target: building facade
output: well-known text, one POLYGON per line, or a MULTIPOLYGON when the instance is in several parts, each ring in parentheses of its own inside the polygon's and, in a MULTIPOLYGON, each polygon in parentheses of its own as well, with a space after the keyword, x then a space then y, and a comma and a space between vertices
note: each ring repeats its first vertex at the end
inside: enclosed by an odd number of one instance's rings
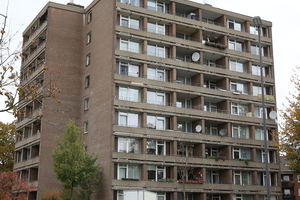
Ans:
MULTIPOLYGON (((127 200, 130 192, 139 191, 149 191, 155 193, 158 200, 181 200, 185 191, 189 200, 262 200, 266 198, 266 183, 260 78, 257 31, 252 23, 252 17, 185 0, 95 0, 86 8, 73 4, 63 5, 50 2, 44 7, 23 33, 23 54, 21 70, 22 86, 26 88, 33 84, 37 85, 45 94, 55 86, 59 87, 62 93, 57 93, 55 98, 20 99, 19 111, 21 115, 17 123, 17 129, 21 136, 16 144, 14 169, 20 171, 22 177, 36 185, 38 189, 30 194, 29 199, 40 199, 43 193, 56 188, 62 185, 55 178, 52 165, 51 153, 55 145, 55 138, 63 133, 67 120, 72 119, 84 128, 88 152, 97 152, 103 172, 100 188, 96 191, 94 199, 117 200, 127 200)), ((265 81, 266 113, 276 110, 274 68, 271 22, 263 20, 262 30, 263 74, 265 81)), ((267 116, 267 123, 269 147, 269 163, 272 200, 281 198, 278 149, 273 143, 277 124, 267 116)))

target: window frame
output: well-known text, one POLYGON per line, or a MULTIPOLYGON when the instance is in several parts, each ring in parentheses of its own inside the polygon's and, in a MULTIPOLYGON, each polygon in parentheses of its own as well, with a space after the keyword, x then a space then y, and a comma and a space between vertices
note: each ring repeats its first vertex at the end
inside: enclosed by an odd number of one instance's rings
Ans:
POLYGON ((140 127, 140 121, 139 114, 135 113, 123 112, 118 112, 118 125, 120 126, 135 127, 140 127), (125 125, 121 124, 121 117, 126 117, 126 123, 125 125), (131 123, 131 120, 135 120, 134 118, 137 118, 138 122, 137 120, 137 123, 131 123), (134 117, 133 119, 130 118, 134 117))
POLYGON ((89 66, 91 63, 91 53, 88 53, 86 56, 86 66, 89 66))
POLYGON ((141 144, 139 139, 126 137, 118 137, 118 150, 116 151, 123 153, 140 153, 141 148, 141 144), (126 146, 126 149, 124 150, 123 151, 123 147, 126 146))
POLYGON ((88 132, 88 121, 85 121, 83 124, 83 130, 84 134, 87 134, 88 132))
POLYGON ((89 75, 85 77, 85 88, 88 88, 90 85, 90 75, 89 75))
POLYGON ((117 99, 122 100, 136 102, 141 102, 141 94, 139 89, 135 88, 127 87, 120 86, 118 87, 119 89, 119 98, 117 99), (132 91, 137 92, 137 98, 134 96, 132 96, 132 91), (126 96, 120 96, 121 92, 124 93, 126 93, 126 96))
POLYGON ((87 44, 90 44, 91 42, 91 33, 90 31, 87 35, 87 44))
POLYGON ((147 168, 148 180, 157 181, 159 181, 161 179, 165 179, 166 177, 166 168, 165 166, 155 165, 147 165, 147 168), (155 179, 149 179, 149 171, 155 171, 155 179), (161 178, 158 177, 158 172, 162 172, 163 173, 163 177, 161 178), (150 166, 151 168, 155 167, 155 170, 149 170, 150 166))
POLYGON ((244 126, 238 125, 233 124, 232 127, 232 137, 235 138, 249 139, 250 137, 249 128, 248 126, 244 126), (241 132, 244 127, 245 129, 245 133, 246 131, 245 137, 240 137, 242 136, 242 132, 241 132), (237 130, 237 137, 235 137, 235 133, 234 135, 235 130, 237 130))
POLYGON ((128 179, 140 179, 141 177, 141 173, 140 166, 136 164, 131 164, 119 163, 117 166, 117 178, 118 180, 122 180, 123 178, 128 179), (125 169, 125 177, 119 177, 121 176, 120 169, 125 169), (130 175, 130 171, 129 171, 131 168, 132 172, 136 172, 139 174, 133 173, 132 175, 134 176, 128 176, 130 175), (137 166, 138 170, 134 169, 135 168, 136 168, 137 166), (135 175, 138 175, 138 177, 135 177, 135 175), (122 165, 124 166, 121 166, 122 165))
POLYGON ((166 155, 166 141, 158 140, 147 140, 146 145, 146 153, 152 155, 166 155), (162 148, 162 152, 161 150, 162 148), (163 153, 160 153, 161 152, 163 153))
POLYGON ((85 98, 84 101, 84 108, 85 112, 87 110, 89 110, 89 98, 85 98))
POLYGON ((90 11, 89 13, 88 11, 87 18, 87 23, 90 23, 92 20, 92 11, 90 11))

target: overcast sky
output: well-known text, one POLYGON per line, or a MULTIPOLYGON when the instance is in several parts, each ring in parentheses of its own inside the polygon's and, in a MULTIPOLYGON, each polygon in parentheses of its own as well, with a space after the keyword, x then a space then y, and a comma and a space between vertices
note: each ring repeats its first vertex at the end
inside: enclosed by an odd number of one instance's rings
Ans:
MULTIPOLYGON (((277 1, 271 0, 194 0, 194 2, 211 4, 211 6, 250 16, 260 16, 263 20, 267 20, 273 22, 272 34, 273 32, 273 46, 276 81, 277 105, 278 109, 283 109, 282 103, 286 103, 286 98, 290 92, 294 91, 294 86, 290 81, 294 67, 300 65, 300 57, 299 52, 300 42, 299 38, 300 34, 300 28, 298 19, 300 18, 299 10, 300 6, 300 1, 298 0, 277 1)), ((49 1, 45 0, 0 0, 0 13, 5 13, 7 3, 9 2, 8 20, 10 31, 15 32, 19 30, 19 33, 15 39, 21 41, 22 39, 22 32, 45 5, 49 1)), ((74 3, 83 5, 85 7, 90 4, 93 0, 74 0, 74 3)), ((11 121, 14 119, 0 112, 0 121, 7 122, 11 121)), ((51 0, 54 2, 63 4, 67 4, 70 0, 51 0)))

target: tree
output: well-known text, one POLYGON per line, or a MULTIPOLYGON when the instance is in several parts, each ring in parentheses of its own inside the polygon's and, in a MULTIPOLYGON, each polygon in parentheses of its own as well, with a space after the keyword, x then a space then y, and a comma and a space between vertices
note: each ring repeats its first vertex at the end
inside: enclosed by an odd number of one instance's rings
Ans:
POLYGON ((66 127, 66 132, 63 134, 62 139, 57 141, 57 145, 52 154, 54 162, 54 172, 56 173, 57 179, 63 183, 65 199, 75 199, 80 196, 80 199, 91 199, 92 191, 99 181, 99 175, 101 170, 99 165, 96 164, 97 157, 93 154, 89 155, 86 150, 86 145, 84 141, 84 136, 83 132, 80 128, 76 126, 74 121, 70 120, 66 127))
POLYGON ((281 116, 284 121, 281 125, 281 130, 279 136, 280 143, 279 148, 284 155, 285 155, 285 159, 289 162, 289 168, 295 172, 300 172, 300 67, 296 67, 294 71, 294 75, 292 76, 291 80, 295 85, 296 93, 290 94, 292 98, 287 98, 288 104, 285 111, 281 111, 281 116))
POLYGON ((15 144, 16 132, 15 124, 13 123, 7 124, 0 122, 0 172, 6 172, 11 171, 13 170, 14 158, 14 148, 15 144))
POLYGON ((34 185, 29 183, 23 179, 21 179, 19 173, 15 171, 13 172, 1 172, 0 175, 0 199, 3 200, 27 200, 27 194, 31 192, 35 187, 34 185))

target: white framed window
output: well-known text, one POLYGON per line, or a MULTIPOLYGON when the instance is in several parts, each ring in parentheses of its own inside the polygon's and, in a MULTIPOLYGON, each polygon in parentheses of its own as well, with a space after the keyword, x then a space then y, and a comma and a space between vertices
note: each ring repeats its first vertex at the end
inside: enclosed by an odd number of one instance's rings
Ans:
MULTIPOLYGON (((254 117, 258 118, 262 118, 263 116, 263 108, 260 106, 254 106, 254 117)), ((267 119, 267 108, 265 108, 265 113, 267 119)))
POLYGON ((176 107, 183 108, 192 108, 192 106, 191 99, 186 99, 178 98, 176 102, 176 107))
POLYGON ((246 126, 233 125, 232 128, 232 137, 236 138, 240 138, 249 139, 249 128, 250 127, 246 126))
POLYGON ((283 181, 285 181, 289 182, 290 180, 290 176, 286 175, 283 175, 283 181))
POLYGON ((291 195, 291 190, 289 189, 284 189, 284 195, 291 195))
POLYGON ((127 51, 135 53, 140 53, 140 44, 137 42, 132 41, 128 40, 124 40, 122 38, 120 41, 120 50, 127 51))
POLYGON ((140 0, 121 0, 121 3, 124 3, 136 6, 138 6, 139 8, 140 4, 140 0))
POLYGON ((242 104, 233 102, 231 104, 231 114, 235 115, 239 115, 246 116, 247 111, 248 113, 248 109, 247 105, 242 104))
POLYGON ((233 29, 239 31, 243 30, 242 29, 242 24, 241 23, 236 21, 236 20, 229 19, 228 22, 228 28, 233 29))
POLYGON ((258 28, 254 26, 250 26, 250 34, 258 35, 258 28))
POLYGON ((88 121, 85 121, 83 124, 83 130, 86 135, 88 132, 88 121))
POLYGON ((193 157, 193 145, 179 143, 177 146, 178 155, 182 156, 183 157, 193 157))
POLYGON ((85 77, 85 88, 88 88, 90 85, 90 75, 89 75, 85 77))
POLYGON ((90 65, 91 61, 91 54, 87 54, 86 57, 86 66, 90 65))
MULTIPOLYGON (((261 163, 265 163, 265 151, 263 150, 256 150, 256 161, 261 163)), ((268 154, 268 162, 270 162, 270 154, 268 154)))
POLYGON ((250 153, 250 149, 246 148, 240 148, 234 147, 233 150, 233 159, 249 159, 247 160, 251 159, 250 153))
POLYGON ((140 67, 141 66, 132 64, 121 62, 119 64, 119 73, 123 75, 133 76, 135 77, 139 77, 140 75, 140 67))
POLYGON ((160 34, 165 35, 165 25, 160 23, 154 22, 148 22, 147 25, 147 30, 148 32, 160 34))
POLYGON ((87 35, 87 44, 91 43, 91 33, 90 31, 87 35))
POLYGON ((147 45, 147 55, 159 57, 164 58, 167 56, 165 54, 166 50, 165 52, 165 47, 161 47, 156 45, 147 45))
MULTIPOLYGON (((259 96, 257 95, 262 94, 262 91, 261 86, 253 85, 253 96, 259 96)), ((266 90, 264 87, 264 94, 266 94, 266 90)))
POLYGON ((121 126, 135 127, 139 127, 140 124, 139 119, 139 115, 135 113, 131 113, 119 112, 119 123, 117 123, 121 126))
POLYGON ((251 176, 250 172, 246 171, 234 171, 234 184, 237 185, 250 185, 251 183, 251 176))
POLYGON ((219 156, 219 149, 216 147, 206 147, 205 152, 206 150, 206 156, 212 156, 216 157, 219 156))
POLYGON ((126 179, 140 179, 140 167, 138 165, 124 164, 118 164, 118 178, 119 180, 126 179))
POLYGON ((87 23, 90 23, 92 20, 92 11, 90 11, 87 15, 87 23))
POLYGON ((166 11, 166 4, 164 3, 158 2, 160 1, 152 0, 148 0, 147 7, 148 9, 156 11, 165 13, 166 11))
POLYGON ((131 138, 118 137, 118 152, 131 153, 140 153, 140 148, 141 148, 140 144, 140 140, 139 139, 131 138))
POLYGON ((166 200, 166 193, 164 192, 157 192, 157 200, 166 200))
POLYGON ((152 104, 165 105, 165 93, 163 93, 155 91, 147 91, 147 103, 152 104))
POLYGON ((149 180, 157 181, 163 179, 167 178, 166 177, 166 170, 165 166, 159 166, 151 165, 147 165, 148 179, 149 180))
POLYGON ((206 183, 208 183, 219 184, 220 180, 219 182, 219 171, 217 170, 207 170, 206 173, 206 183))
POLYGON ((140 90, 138 89, 126 87, 121 87, 120 85, 119 90, 119 100, 124 100, 129 101, 140 102, 140 90))
POLYGON ((190 40, 190 35, 183 33, 176 32, 176 38, 182 38, 180 39, 190 40))
POLYGON ((258 140, 264 140, 264 136, 263 127, 255 127, 255 139, 258 140))
POLYGON ((190 77, 178 76, 177 77, 176 82, 182 84, 191 85, 191 78, 190 77))
POLYGON ((204 105, 204 111, 213 112, 217 112, 217 103, 207 102, 205 102, 204 105))
POLYGON ((165 130, 165 117, 155 116, 148 115, 147 118, 147 127, 150 128, 161 130, 165 130))
MULTIPOLYGON (((259 46, 257 45, 251 45, 251 54, 258 55, 259 55, 259 46)), ((261 51, 262 49, 262 55, 264 55, 263 48, 262 46, 261 51)))
POLYGON ((242 51, 242 42, 241 42, 234 40, 229 40, 229 49, 238 51, 242 51))
MULTIPOLYGON (((252 65, 252 74, 255 75, 260 76, 261 74, 260 66, 258 65, 252 65)), ((265 71, 263 66, 263 76, 265 76, 265 71)))
POLYGON ((127 16, 121 15, 120 20, 121 20, 120 23, 121 26, 134 29, 140 29, 140 20, 138 19, 133 18, 129 16, 127 16))
POLYGON ((206 125, 205 128, 205 134, 210 135, 216 135, 217 137, 218 133, 218 128, 215 126, 210 125, 206 125))
POLYGON ((205 83, 204 87, 212 89, 217 89, 216 82, 214 81, 205 81, 205 83))
POLYGON ((177 124, 177 130, 179 131, 191 133, 192 131, 192 123, 190 122, 186 122, 178 121, 177 124))
POLYGON ((229 63, 229 67, 231 71, 242 72, 246 72, 247 70, 246 71, 246 67, 243 63, 236 61, 230 60, 229 63))
POLYGON ((161 69, 149 67, 147 69, 147 78, 150 79, 162 81, 165 81, 166 79, 166 71, 165 69, 161 69))
POLYGON ((300 187, 298 190, 298 196, 300 196, 300 187))
POLYGON ((86 98, 84 101, 84 110, 88 110, 89 108, 89 98, 86 98))
POLYGON ((230 90, 233 92, 239 92, 243 94, 248 94, 248 90, 247 85, 246 83, 240 83, 235 81, 231 81, 230 84, 230 90))
POLYGON ((155 140, 147 140, 147 150, 146 148, 147 154, 160 155, 166 155, 166 143, 165 141, 155 140))
POLYGON ((297 175, 297 180, 299 184, 300 182, 300 175, 297 175))

